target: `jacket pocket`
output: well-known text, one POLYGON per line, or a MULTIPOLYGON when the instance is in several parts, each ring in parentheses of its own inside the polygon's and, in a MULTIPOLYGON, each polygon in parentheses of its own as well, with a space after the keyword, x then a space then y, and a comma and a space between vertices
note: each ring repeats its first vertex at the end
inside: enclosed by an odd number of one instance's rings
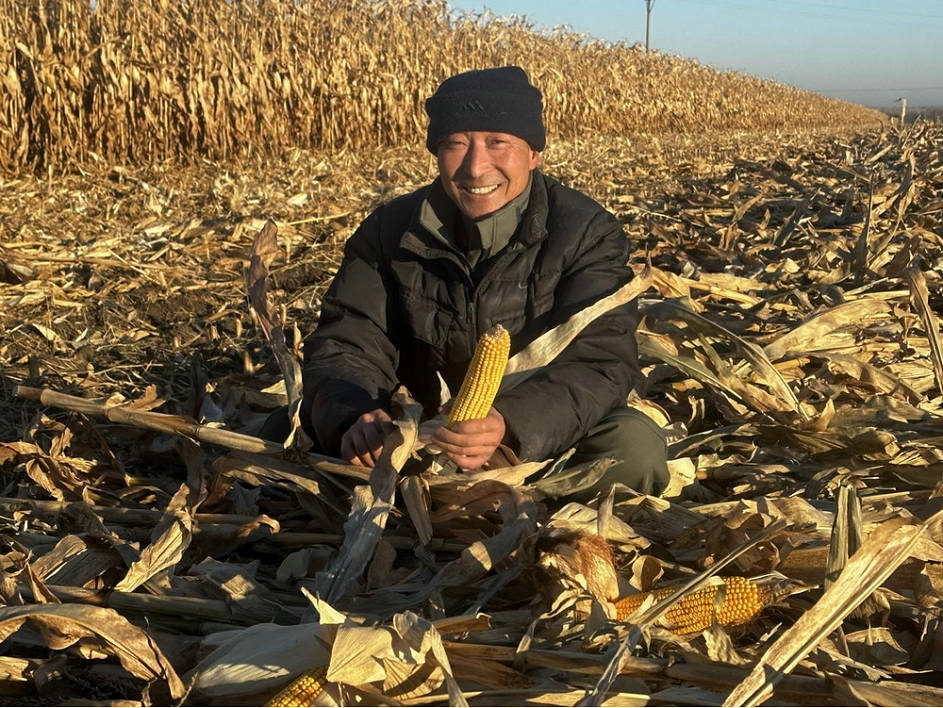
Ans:
POLYGON ((405 334, 430 345, 437 350, 442 350, 446 344, 455 319, 455 313, 449 311, 432 301, 422 299, 408 300, 404 303, 404 320, 411 331, 405 334))
POLYGON ((393 262, 392 269, 398 291, 397 305, 400 310, 399 314, 408 331, 400 333, 406 337, 412 337, 440 349, 444 347, 458 312, 459 299, 464 299, 458 282, 448 282, 441 274, 430 271, 426 265, 411 261, 393 262))

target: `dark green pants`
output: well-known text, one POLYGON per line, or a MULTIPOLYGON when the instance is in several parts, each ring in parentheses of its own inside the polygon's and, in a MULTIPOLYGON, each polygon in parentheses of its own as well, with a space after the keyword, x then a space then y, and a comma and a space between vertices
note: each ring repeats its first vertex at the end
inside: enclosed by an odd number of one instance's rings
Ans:
MULTIPOLYGON (((592 491, 605 490, 613 483, 620 482, 641 493, 657 495, 665 489, 669 481, 666 440, 660 428, 646 415, 632 408, 616 408, 608 414, 577 443, 575 453, 568 461, 564 470, 602 458, 613 458, 617 460, 616 464, 610 467, 592 491)), ((259 436, 279 443, 286 438, 290 429, 286 407, 275 411, 266 422, 259 436)))
POLYGON ((566 464, 569 468, 606 457, 614 458, 616 462, 595 486, 595 490, 605 490, 616 481, 644 494, 660 494, 668 485, 668 448, 664 434, 655 422, 645 414, 632 408, 614 408, 604 418, 591 428, 584 438, 576 443, 576 451, 566 464))
POLYGON ((612 483, 620 482, 641 493, 658 495, 666 488, 669 482, 666 439, 658 425, 643 413, 632 408, 616 408, 589 430, 586 436, 576 444, 576 451, 566 464, 568 468, 602 458, 613 458, 618 460, 595 486, 595 490, 606 490, 612 483))

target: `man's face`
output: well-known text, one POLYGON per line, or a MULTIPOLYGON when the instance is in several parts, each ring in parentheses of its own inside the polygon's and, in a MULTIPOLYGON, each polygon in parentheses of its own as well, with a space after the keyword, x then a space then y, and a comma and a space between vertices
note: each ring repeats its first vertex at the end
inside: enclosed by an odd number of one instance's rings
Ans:
POLYGON ((524 140, 511 134, 479 131, 452 133, 440 143, 437 153, 439 175, 445 191, 466 217, 472 220, 480 219, 500 209, 522 193, 527 184, 530 171, 538 166, 540 155, 524 140))

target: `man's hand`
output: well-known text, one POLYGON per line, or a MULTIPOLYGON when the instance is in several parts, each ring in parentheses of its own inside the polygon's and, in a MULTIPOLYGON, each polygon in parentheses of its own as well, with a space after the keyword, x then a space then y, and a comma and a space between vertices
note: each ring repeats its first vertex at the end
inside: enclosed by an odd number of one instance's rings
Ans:
POLYGON ((477 469, 487 462, 503 439, 506 431, 506 426, 503 415, 492 407, 485 418, 454 423, 451 428, 439 427, 431 438, 460 468, 467 470, 477 469))
POLYGON ((385 437, 395 429, 390 416, 384 409, 376 409, 370 412, 362 414, 343 436, 341 442, 341 457, 351 463, 373 468, 380 455, 385 437))

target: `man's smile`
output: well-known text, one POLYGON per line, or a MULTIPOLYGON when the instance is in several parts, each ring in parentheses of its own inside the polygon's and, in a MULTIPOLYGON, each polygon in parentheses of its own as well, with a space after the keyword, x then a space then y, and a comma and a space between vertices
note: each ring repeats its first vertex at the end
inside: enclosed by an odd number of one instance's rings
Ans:
POLYGON ((476 186, 463 186, 462 189, 472 194, 477 195, 482 195, 489 194, 497 189, 501 185, 497 184, 492 185, 474 187, 476 186))

